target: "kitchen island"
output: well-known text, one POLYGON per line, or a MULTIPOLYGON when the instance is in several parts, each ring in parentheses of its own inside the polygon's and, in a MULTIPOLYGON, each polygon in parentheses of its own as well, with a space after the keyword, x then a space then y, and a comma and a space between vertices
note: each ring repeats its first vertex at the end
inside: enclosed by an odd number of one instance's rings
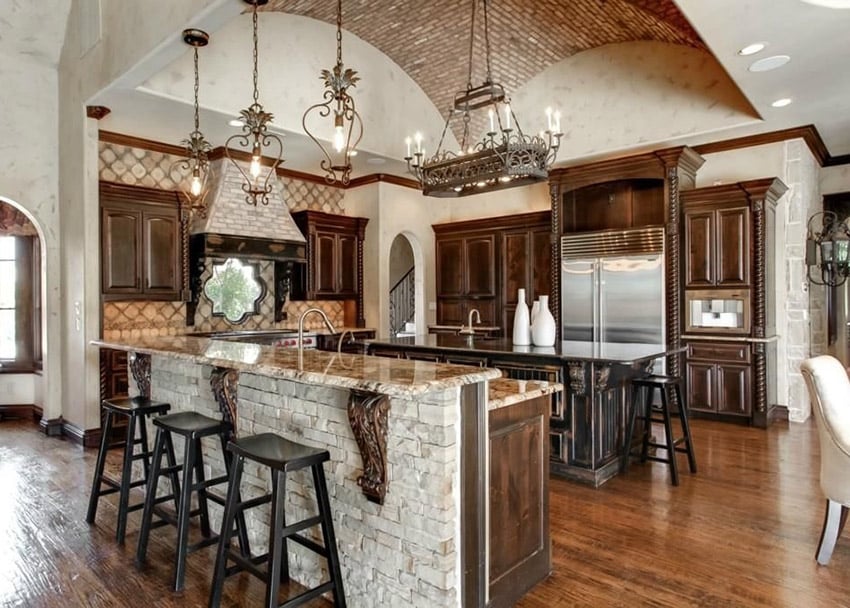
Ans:
POLYGON ((648 374, 657 360, 684 350, 657 344, 602 343, 563 341, 552 347, 516 346, 509 339, 439 334, 366 341, 368 352, 375 355, 498 368, 507 378, 543 380, 565 384, 565 391, 552 399, 550 417, 550 468, 552 473, 598 486, 618 473, 629 407, 629 383, 631 379, 648 374))
MULTIPOLYGON (((130 368, 141 393, 171 403, 173 411, 190 410, 230 420, 239 436, 270 431, 330 452, 326 470, 348 606, 357 607, 400 605, 447 607, 510 606, 552 570, 548 520, 548 477, 547 438, 550 395, 561 390, 560 384, 499 379, 499 370, 306 350, 300 362, 296 351, 255 344, 186 336, 93 343, 99 347, 129 351, 130 368)), ((296 581, 314 587, 325 575, 325 563, 294 544, 290 550, 290 573, 296 581)), ((296 471, 287 482, 287 518, 303 519, 312 507, 312 482, 296 471)), ((248 525, 255 552, 263 549, 268 537, 268 513, 248 513, 248 525)), ((266 492, 269 480, 263 469, 247 469, 243 491, 248 497, 266 492)), ((204 456, 214 475, 223 471, 221 452, 213 447, 204 456)))

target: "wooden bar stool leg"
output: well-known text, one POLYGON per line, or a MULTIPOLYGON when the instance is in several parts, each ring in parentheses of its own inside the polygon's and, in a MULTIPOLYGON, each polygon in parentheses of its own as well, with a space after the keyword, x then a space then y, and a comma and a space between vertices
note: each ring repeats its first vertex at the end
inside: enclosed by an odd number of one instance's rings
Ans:
MULTIPOLYGON (((176 467, 176 460, 175 451, 172 438, 170 433, 165 433, 165 442, 164 442, 167 465, 170 469, 169 478, 174 504, 175 514, 179 513, 179 509, 181 488, 180 482, 176 467)), ((159 428, 157 431, 157 438, 159 435, 159 428)))
POLYGON ((649 444, 652 431, 652 402, 654 397, 655 389, 644 386, 642 386, 641 391, 643 399, 644 415, 644 427, 642 435, 641 458, 642 463, 646 462, 648 455, 649 444))
POLYGON ((672 485, 677 486, 679 485, 676 455, 675 444, 672 428, 670 406, 667 387, 660 390, 662 405, 662 412, 666 438, 666 446, 671 473, 672 485))
POLYGON ((141 567, 145 561, 148 541, 151 528, 154 507, 161 466, 161 460, 164 449, 164 443, 163 430, 158 427, 155 438, 155 442, 151 467, 151 473, 146 485, 146 495, 143 510, 140 530, 135 561, 136 568, 141 567))
POLYGON ((206 538, 211 538, 211 532, 209 520, 208 497, 207 490, 203 485, 205 481, 205 474, 204 470, 202 448, 200 439, 194 439, 194 448, 196 456, 195 463, 195 477, 199 487, 198 492, 198 502, 200 514, 200 520, 202 535, 206 538))
POLYGON ((268 576, 266 591, 265 606, 269 608, 277 608, 279 604, 277 600, 280 588, 284 545, 282 534, 284 523, 286 476, 284 471, 274 470, 272 474, 273 484, 271 506, 272 510, 270 526, 269 547, 268 576))
POLYGON ((183 591, 184 585, 186 562, 188 551, 188 538, 191 508, 191 496, 194 483, 195 456, 195 442, 191 437, 186 437, 184 443, 184 452, 182 489, 177 517, 177 547, 173 591, 183 591))
POLYGON ((687 409, 687 405, 683 402, 681 394, 681 384, 680 382, 675 385, 675 393, 679 408, 681 426, 687 448, 687 452, 689 467, 691 473, 697 473, 697 467, 694 448, 689 423, 689 417, 687 409))
POLYGON ((136 425, 137 415, 130 414, 128 417, 128 422, 122 466, 118 511, 118 520, 116 534, 116 540, 118 544, 124 544, 128 511, 130 487, 132 480, 132 467, 135 444, 136 425))
POLYGON ((232 463, 232 470, 229 476, 229 484, 217 552, 212 586, 209 603, 209 608, 219 608, 226 575, 227 560, 229 551, 231 534, 236 518, 237 506, 243 466, 243 458, 238 455, 232 463))
POLYGON ((144 479, 148 481, 150 473, 150 455, 147 428, 147 416, 144 415, 140 417, 139 431, 143 457, 141 457, 144 474, 144 479))
MULTIPOLYGON (((245 518, 244 512, 240 509, 236 514, 237 536, 240 549, 240 553, 243 557, 250 558, 250 544, 248 534, 248 530, 245 518)), ((234 461, 234 456, 227 448, 227 438, 223 433, 220 438, 226 471, 229 479, 231 475, 234 461)), ((236 503, 241 503, 242 499, 241 495, 241 491, 237 483, 237 488, 236 503)), ((240 469, 240 479, 241 477, 241 467, 240 469)), ((244 463, 239 465, 242 467, 244 463)))
POLYGON ((96 462, 94 476, 86 518, 86 522, 90 524, 94 523, 99 502, 101 485, 110 436, 112 428, 112 421, 113 413, 107 409, 105 422, 101 438, 100 446, 96 462))
POLYGON ((315 488, 321 521, 321 525, 330 575, 333 585, 334 604, 336 608, 346 608, 341 571, 334 531, 332 517, 323 465, 320 463, 312 467, 315 488))

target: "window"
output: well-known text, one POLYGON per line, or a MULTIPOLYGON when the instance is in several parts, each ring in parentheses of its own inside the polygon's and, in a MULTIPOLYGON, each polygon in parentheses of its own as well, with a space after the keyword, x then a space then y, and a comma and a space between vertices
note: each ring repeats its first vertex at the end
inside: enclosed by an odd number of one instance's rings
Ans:
POLYGON ((16 237, 2 236, 0 240, 0 360, 15 360, 17 354, 16 335, 17 337, 16 306, 17 299, 16 294, 17 288, 16 271, 16 237))
POLYGON ((40 245, 38 237, 2 235, 0 239, 0 360, 4 369, 31 369, 39 364, 41 357, 40 316, 41 312, 40 291, 40 245))

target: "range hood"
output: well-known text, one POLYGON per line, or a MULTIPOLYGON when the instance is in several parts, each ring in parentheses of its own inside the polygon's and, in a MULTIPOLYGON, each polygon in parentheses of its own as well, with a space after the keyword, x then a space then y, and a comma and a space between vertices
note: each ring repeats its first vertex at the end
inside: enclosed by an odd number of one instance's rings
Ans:
POLYGON ((194 315, 202 288, 202 275, 212 260, 221 261, 232 257, 244 261, 274 261, 274 284, 268 286, 275 300, 275 321, 282 320, 282 307, 289 294, 293 264, 306 262, 306 241, 293 220, 282 195, 282 186, 276 178, 272 180, 273 189, 268 198, 268 204, 249 205, 242 187, 243 176, 232 160, 222 158, 210 163, 209 186, 206 202, 206 218, 195 217, 190 227, 189 247, 191 300, 187 304, 187 325, 194 325, 194 315))

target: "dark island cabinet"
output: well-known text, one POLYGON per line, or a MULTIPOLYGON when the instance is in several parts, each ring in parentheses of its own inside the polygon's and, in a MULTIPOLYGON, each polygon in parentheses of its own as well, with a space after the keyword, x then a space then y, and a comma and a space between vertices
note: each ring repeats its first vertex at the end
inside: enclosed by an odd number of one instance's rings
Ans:
POLYGON ((501 327, 504 334, 512 327, 518 288, 526 289, 529 306, 533 297, 550 294, 549 270, 551 253, 550 213, 546 211, 503 217, 498 217, 434 225, 437 284, 437 325, 454 325, 467 324, 470 310, 477 309, 480 313, 482 325, 501 327))
POLYGON ((183 299, 186 284, 183 260, 185 230, 178 193, 102 182, 100 188, 101 230, 101 291, 105 299, 149 299, 177 301, 183 299))
POLYGON ((368 219, 307 210, 292 213, 294 221, 307 240, 307 263, 299 265, 293 275, 291 298, 295 300, 350 300, 356 303, 356 323, 358 327, 364 327, 362 282, 363 272, 363 245, 368 219))

